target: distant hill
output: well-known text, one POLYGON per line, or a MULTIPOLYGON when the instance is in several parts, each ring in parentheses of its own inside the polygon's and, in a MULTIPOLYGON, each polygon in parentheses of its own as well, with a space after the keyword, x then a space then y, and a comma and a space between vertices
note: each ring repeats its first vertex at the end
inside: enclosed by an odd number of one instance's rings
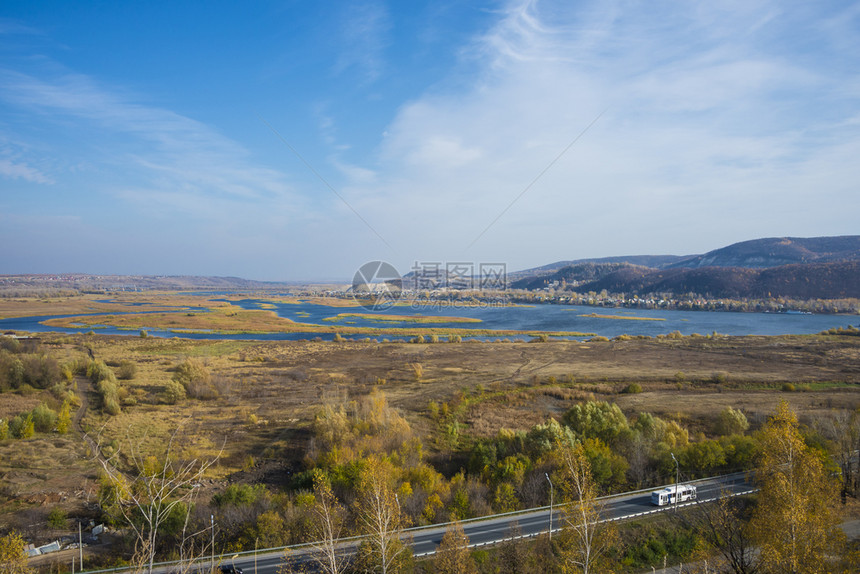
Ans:
POLYGON ((691 293, 717 298, 761 298, 784 297, 798 299, 825 299, 860 298, 860 261, 784 265, 760 269, 733 267, 706 267, 690 269, 679 268, 660 270, 622 269, 589 283, 580 285, 577 290, 581 292, 606 290, 612 293, 623 293, 644 295, 651 293, 671 293, 676 295, 691 293))
POLYGON ((71 274, 33 274, 29 275, 0 275, 0 292, 21 291, 36 289, 70 290, 86 292, 153 290, 261 290, 283 289, 288 287, 287 283, 266 282, 250 280, 234 277, 168 276, 116 275, 71 274))
POLYGON ((680 256, 665 255, 653 256, 627 256, 560 262, 509 274, 514 289, 538 289, 549 287, 587 292, 605 290, 612 293, 669 293, 676 294, 693 293, 720 298, 756 298, 779 297, 832 299, 839 298, 860 298, 860 236, 839 236, 807 238, 766 238, 741 242, 700 255, 680 256))
POLYGON ((581 262, 562 267, 556 271, 536 276, 529 276, 513 281, 510 286, 514 289, 525 289, 532 290, 550 286, 568 286, 575 287, 583 283, 596 281, 627 268, 637 269, 646 272, 651 270, 647 267, 637 266, 624 262, 607 262, 603 263, 587 262, 581 262))
POLYGON ((701 255, 691 256, 669 264, 664 267, 668 268, 731 267, 756 268, 765 268, 798 263, 820 263, 841 261, 860 260, 860 236, 838 236, 834 237, 796 238, 789 237, 756 239, 733 244, 701 255))
POLYGON ((660 255, 634 255, 632 256, 621 256, 597 258, 590 258, 557 262, 534 268, 507 273, 509 278, 518 279, 551 274, 563 268, 587 263, 602 264, 627 263, 627 264, 652 268, 663 268, 675 263, 688 259, 694 256, 660 255))

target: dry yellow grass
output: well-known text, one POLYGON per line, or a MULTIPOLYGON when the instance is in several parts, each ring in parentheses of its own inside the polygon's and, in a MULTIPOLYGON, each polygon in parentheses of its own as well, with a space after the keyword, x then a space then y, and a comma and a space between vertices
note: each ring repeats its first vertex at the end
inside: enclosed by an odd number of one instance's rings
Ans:
MULTIPOLYGON (((463 435, 492 436, 502 427, 525 429, 592 397, 615 401, 630 415, 643 411, 681 418, 693 429, 706 429, 710 416, 726 406, 742 406, 752 422, 767 414, 779 398, 788 398, 802 417, 819 415, 832 407, 854 408, 860 404, 860 341, 849 337, 729 337, 716 339, 638 340, 585 345, 577 342, 423 344, 352 342, 191 340, 91 335, 43 335, 44 348, 69 360, 91 349, 95 357, 114 365, 129 359, 138 366, 134 379, 121 382, 137 404, 124 406, 121 414, 111 418, 99 412, 96 394, 89 394, 91 406, 82 422, 94 434, 100 430, 106 440, 123 439, 128 432, 143 439, 144 451, 158 452, 167 436, 184 420, 181 448, 186 456, 212 456, 225 440, 225 455, 212 471, 212 489, 224 488, 222 480, 242 469, 249 454, 263 465, 278 465, 280 481, 301 468, 315 411, 326 401, 347 400, 367 393, 382 380, 389 402, 403 413, 431 451, 434 447, 429 435, 438 428, 428 415, 428 402, 467 400, 467 407, 461 420, 463 435), (219 386, 221 396, 212 400, 188 399, 176 405, 165 404, 161 395, 174 370, 188 356, 204 363, 219 386), (823 383, 836 381, 849 385, 839 389, 786 393, 779 390, 783 381, 823 383), (620 392, 632 380, 642 385, 643 393, 626 396, 620 392), (724 384, 712 380, 715 372, 728 373, 724 384), (422 373, 417 377, 413 364, 420 362, 422 373)), ((31 441, 6 441, 0 445, 0 474, 14 481, 15 493, 36 505, 45 492, 70 492, 83 483, 92 485, 98 466, 84 457, 83 441, 73 433, 63 438, 45 435, 31 441), (28 459, 39 476, 28 481, 28 459)), ((28 410, 38 403, 39 395, 25 397, 4 392, 0 398, 0 412, 28 410)))
POLYGON ((0 318, 8 318, 47 315, 57 315, 126 312, 133 309, 128 303, 141 304, 143 309, 150 311, 169 311, 189 307, 199 307, 214 308, 231 305, 226 302, 211 301, 214 297, 199 295, 179 295, 175 293, 148 292, 110 295, 101 295, 87 294, 70 297, 0 299, 0 318))

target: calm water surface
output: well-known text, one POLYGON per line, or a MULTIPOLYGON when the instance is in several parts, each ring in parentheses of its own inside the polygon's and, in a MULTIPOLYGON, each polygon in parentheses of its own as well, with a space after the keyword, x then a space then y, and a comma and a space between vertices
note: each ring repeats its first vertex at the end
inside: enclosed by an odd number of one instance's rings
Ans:
MULTIPOLYGON (((621 334, 654 336, 678 330, 684 335, 716 333, 732 335, 772 335, 817 333, 830 328, 860 323, 860 316, 812 315, 783 313, 777 314, 659 310, 643 310, 562 305, 546 305, 506 307, 396 306, 384 311, 371 312, 359 307, 332 307, 309 303, 291 304, 273 303, 264 299, 246 299, 233 303, 244 309, 272 308, 280 316, 297 322, 321 325, 341 325, 355 327, 404 327, 416 333, 428 333, 439 327, 468 328, 501 330, 572 331, 613 337, 621 334), (373 320, 373 316, 414 315, 439 318, 439 323, 422 323, 373 320), (446 322, 445 317, 467 317, 481 320, 473 323, 446 322), (347 317, 331 320, 341 313, 362 313, 372 317, 347 317), (594 314, 612 316, 608 318, 589 316, 594 314)), ((285 333, 228 335, 215 333, 178 333, 157 329, 146 329, 151 336, 202 339, 295 340, 316 338, 331 339, 333 335, 322 333, 285 333)), ((0 320, 0 331, 10 330, 76 333, 90 331, 90 327, 63 329, 45 326, 40 322, 53 317, 73 317, 79 315, 55 315, 0 320)), ((137 335, 137 330, 123 330, 112 327, 102 327, 94 331, 106 334, 137 335)), ((129 313, 141 313, 140 305, 129 304, 129 313)))

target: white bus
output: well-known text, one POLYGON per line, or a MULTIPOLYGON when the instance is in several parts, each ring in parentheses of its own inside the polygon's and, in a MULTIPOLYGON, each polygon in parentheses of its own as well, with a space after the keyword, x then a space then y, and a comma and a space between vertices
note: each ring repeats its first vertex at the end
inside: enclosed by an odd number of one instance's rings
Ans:
POLYGON ((678 494, 678 503, 696 499, 696 487, 691 485, 678 485, 664 488, 660 490, 651 493, 651 504, 658 506, 662 506, 675 503, 676 489, 678 494))

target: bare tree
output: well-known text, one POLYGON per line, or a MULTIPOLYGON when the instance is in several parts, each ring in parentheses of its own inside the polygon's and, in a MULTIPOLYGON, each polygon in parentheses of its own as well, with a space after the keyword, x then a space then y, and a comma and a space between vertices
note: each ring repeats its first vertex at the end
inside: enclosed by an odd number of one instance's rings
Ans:
POLYGON ((819 431, 836 445, 836 451, 835 458, 840 466, 842 482, 842 491, 843 495, 857 496, 860 485, 860 470, 856 461, 855 453, 860 447, 860 415, 855 411, 839 410, 833 412, 828 416, 816 421, 819 431))
POLYGON ((195 496, 190 499, 185 510, 185 515, 178 545, 179 562, 172 567, 172 573, 177 574, 190 574, 199 568, 198 560, 212 553, 213 548, 212 523, 208 526, 198 527, 195 531, 191 522, 191 509, 195 496))
POLYGON ((692 514, 691 522, 706 542, 709 548, 714 550, 721 558, 722 564, 712 563, 712 566, 722 566, 723 570, 739 574, 754 574, 760 570, 758 556, 750 537, 746 521, 743 516, 743 500, 729 496, 722 492, 719 501, 699 503, 696 508, 696 512, 692 514))
POLYGON ((367 458, 367 463, 359 479, 359 499, 356 505, 357 517, 360 527, 367 535, 365 546, 365 558, 368 570, 386 574, 400 570, 400 564, 407 556, 408 548, 401 539, 404 521, 397 496, 391 485, 393 470, 387 462, 375 456, 367 458))
POLYGON ((144 572, 152 572, 159 541, 160 529, 173 513, 179 511, 185 513, 180 552, 183 564, 190 564, 193 558, 200 555, 206 542, 195 543, 200 534, 209 530, 190 533, 188 513, 197 495, 197 484, 205 473, 220 457, 222 450, 210 460, 197 459, 181 460, 175 451, 178 436, 184 421, 171 434, 161 457, 145 456, 141 451, 141 446, 145 441, 146 433, 140 438, 134 438, 128 428, 124 445, 117 449, 107 458, 101 456, 101 447, 97 446, 96 453, 110 487, 113 509, 133 533, 135 542, 134 570, 144 572), (125 455, 127 471, 121 470, 120 453, 125 455))
POLYGON ((320 471, 316 471, 313 478, 315 502, 311 512, 313 519, 310 529, 310 533, 314 541, 311 544, 315 551, 314 558, 322 571, 328 574, 339 574, 343 568, 337 547, 337 543, 340 537, 345 517, 345 511, 333 493, 327 477, 320 471))
POLYGON ((615 530, 611 523, 601 521, 602 504, 597 500, 597 489, 593 479, 590 463, 581 444, 572 447, 568 445, 559 445, 562 467, 561 469, 563 492, 570 503, 563 513, 564 527, 562 534, 563 556, 566 570, 588 574, 596 571, 607 572, 608 565, 603 564, 603 558, 615 539, 615 530))
POLYGON ((648 466, 649 462, 649 453, 652 447, 652 441, 650 440, 640 432, 636 432, 627 450, 626 457, 629 465, 628 474, 637 487, 641 486, 647 477, 648 466))

